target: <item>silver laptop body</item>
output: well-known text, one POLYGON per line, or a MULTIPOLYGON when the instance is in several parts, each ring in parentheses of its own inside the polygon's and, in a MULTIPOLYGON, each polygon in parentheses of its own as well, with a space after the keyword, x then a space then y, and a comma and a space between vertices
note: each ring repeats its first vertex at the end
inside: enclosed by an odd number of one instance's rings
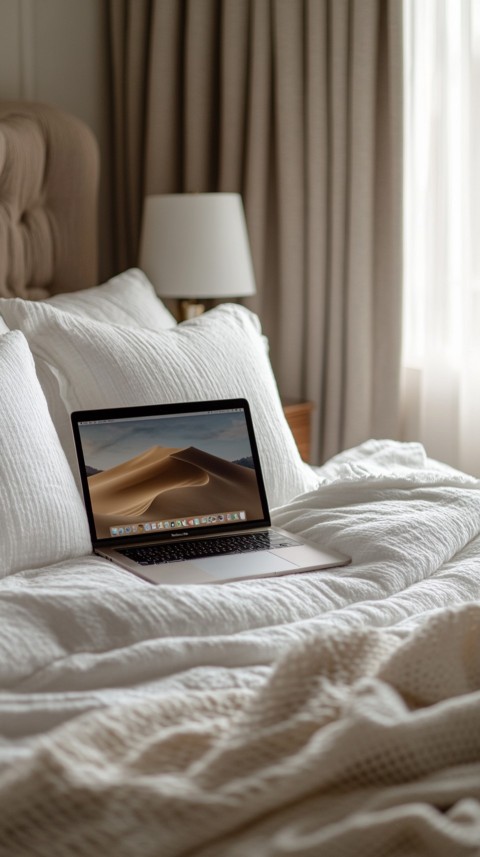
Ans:
POLYGON ((258 452, 248 402, 242 398, 217 401, 82 411, 72 413, 72 424, 85 503, 94 551, 148 581, 156 584, 217 583, 311 571, 349 564, 349 558, 272 527, 258 452))

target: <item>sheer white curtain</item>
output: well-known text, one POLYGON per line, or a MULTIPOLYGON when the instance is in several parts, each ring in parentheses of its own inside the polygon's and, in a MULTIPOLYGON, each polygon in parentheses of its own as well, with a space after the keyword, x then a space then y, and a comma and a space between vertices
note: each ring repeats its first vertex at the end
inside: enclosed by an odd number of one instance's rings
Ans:
POLYGON ((423 441, 429 455, 480 477, 480 0, 404 0, 405 106, 404 339, 402 393, 403 438, 423 441))

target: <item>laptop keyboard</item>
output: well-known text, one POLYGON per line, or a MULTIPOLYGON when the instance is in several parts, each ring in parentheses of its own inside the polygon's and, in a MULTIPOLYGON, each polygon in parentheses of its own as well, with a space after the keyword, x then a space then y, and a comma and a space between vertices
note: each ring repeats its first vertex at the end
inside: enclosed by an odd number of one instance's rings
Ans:
POLYGON ((274 532, 262 532, 249 534, 226 536, 219 538, 215 537, 191 541, 174 542, 162 545, 146 545, 120 549, 118 553, 142 565, 148 565, 190 560, 205 557, 242 553, 252 551, 275 549, 299 544, 298 542, 274 532))

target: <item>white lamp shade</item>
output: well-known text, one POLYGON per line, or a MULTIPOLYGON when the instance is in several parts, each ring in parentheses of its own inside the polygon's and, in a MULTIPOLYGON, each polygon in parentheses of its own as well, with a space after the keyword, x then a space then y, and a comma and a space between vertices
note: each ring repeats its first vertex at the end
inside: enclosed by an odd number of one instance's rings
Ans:
POLYGON ((155 287, 158 296, 177 298, 223 298, 247 296, 255 293, 255 281, 242 200, 238 194, 222 193, 205 194, 182 194, 146 196, 144 207, 139 265, 155 287))

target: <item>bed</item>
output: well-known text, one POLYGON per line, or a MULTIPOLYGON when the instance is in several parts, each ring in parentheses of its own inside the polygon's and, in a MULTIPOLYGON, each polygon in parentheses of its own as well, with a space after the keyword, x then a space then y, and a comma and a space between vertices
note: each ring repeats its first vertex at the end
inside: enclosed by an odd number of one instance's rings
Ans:
POLYGON ((259 320, 245 308, 230 304, 178 325, 141 271, 132 269, 97 285, 96 212, 99 162, 95 140, 80 121, 44 104, 0 104, 0 492, 0 857, 107 855, 118 857, 239 857, 243 855, 446 857, 480 854, 480 493, 478 480, 429 459, 421 445, 374 438, 314 469, 301 460, 282 411, 259 320), (92 554, 69 431, 70 409, 239 396, 250 400, 274 523, 352 557, 351 566, 318 572, 215 586, 152 586, 92 554))

